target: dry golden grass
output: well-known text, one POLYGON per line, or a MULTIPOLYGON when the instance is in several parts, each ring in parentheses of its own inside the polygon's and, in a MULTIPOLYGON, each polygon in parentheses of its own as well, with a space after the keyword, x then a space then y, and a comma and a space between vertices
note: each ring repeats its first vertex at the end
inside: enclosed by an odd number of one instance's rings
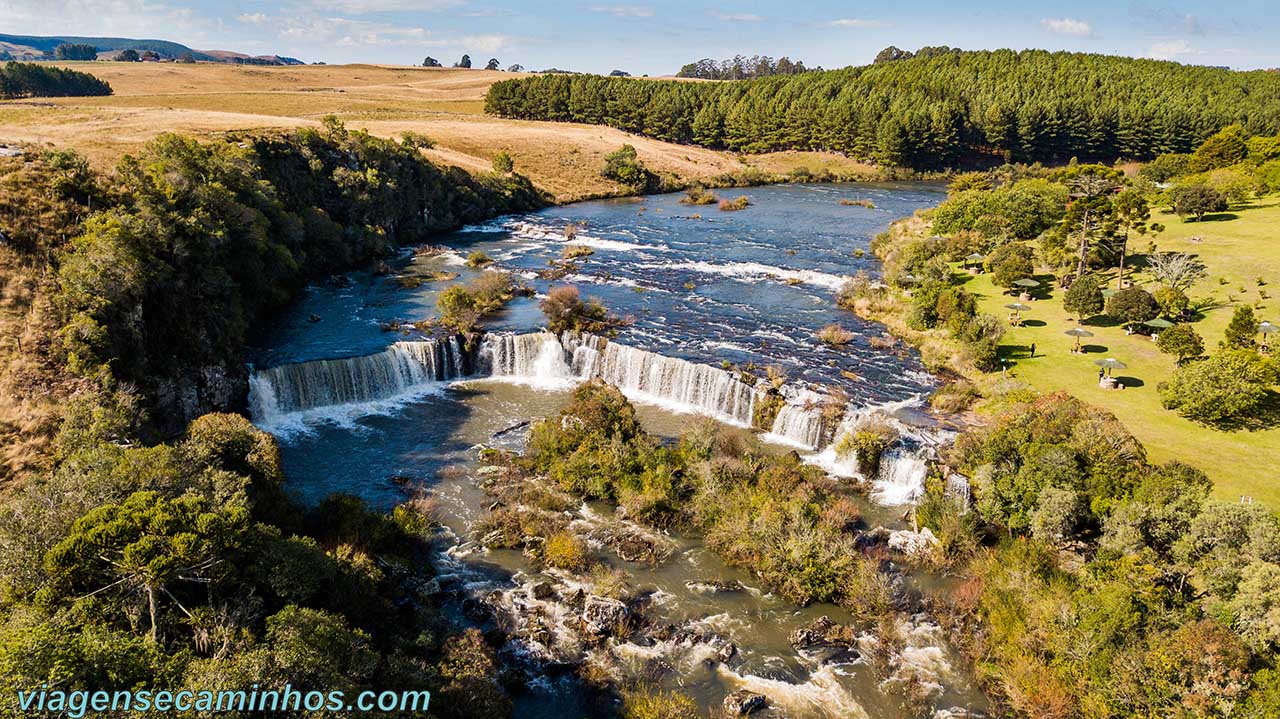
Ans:
POLYGON ((831 154, 786 152, 742 158, 726 153, 666 143, 599 126, 506 120, 483 115, 483 98, 492 82, 519 76, 506 72, 366 65, 265 67, 204 64, 106 63, 65 63, 110 82, 116 94, 106 97, 0 102, 0 143, 30 143, 75 148, 105 169, 158 134, 169 130, 208 138, 232 130, 276 129, 315 125, 326 115, 336 115, 349 125, 384 137, 410 131, 423 133, 438 143, 428 154, 435 159, 471 170, 488 170, 497 151, 505 150, 515 159, 516 169, 561 201, 623 192, 623 188, 599 176, 604 156, 626 142, 635 146, 642 161, 653 171, 688 182, 756 168, 770 174, 785 174, 797 167, 852 176, 872 172, 868 166, 831 154))

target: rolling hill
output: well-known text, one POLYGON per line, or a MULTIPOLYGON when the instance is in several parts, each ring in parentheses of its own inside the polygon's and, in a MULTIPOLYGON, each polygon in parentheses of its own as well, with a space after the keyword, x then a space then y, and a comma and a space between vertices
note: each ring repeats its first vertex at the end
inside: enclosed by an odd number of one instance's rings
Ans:
POLYGON ((95 46, 101 55, 132 49, 139 52, 152 51, 164 59, 177 59, 187 55, 197 61, 245 64, 299 65, 304 63, 294 58, 271 55, 254 56, 225 50, 197 50, 176 42, 154 39, 141 39, 109 37, 63 36, 32 36, 0 34, 0 51, 6 51, 18 59, 26 55, 37 57, 51 54, 61 44, 86 44, 95 46))

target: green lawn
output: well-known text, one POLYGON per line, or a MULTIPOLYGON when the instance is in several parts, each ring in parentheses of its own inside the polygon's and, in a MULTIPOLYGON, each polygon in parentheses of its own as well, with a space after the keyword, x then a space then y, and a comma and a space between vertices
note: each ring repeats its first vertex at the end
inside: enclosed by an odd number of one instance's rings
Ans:
MULTIPOLYGON (((1027 326, 1009 329, 1001 353, 1009 359, 1009 371, 1042 391, 1066 390, 1090 403, 1109 408, 1146 446, 1151 460, 1161 462, 1176 458, 1204 469, 1214 481, 1218 498, 1234 500, 1246 495, 1280 508, 1280 426, 1264 430, 1224 432, 1193 423, 1161 407, 1156 387, 1175 368, 1173 359, 1159 352, 1154 342, 1142 335, 1126 335, 1122 326, 1087 325, 1096 336, 1084 340, 1088 354, 1071 354, 1074 339, 1062 333, 1077 323, 1063 310, 1060 291, 1049 275, 1039 276, 1043 291, 1030 312, 1023 313, 1027 326), (1098 387, 1095 359, 1114 356, 1129 366, 1114 375, 1126 378, 1126 390, 1105 390, 1098 387), (1038 356, 1029 359, 1026 350, 1034 342, 1038 356)), ((1210 274, 1189 292, 1193 304, 1209 301, 1204 317, 1193 326, 1205 338, 1207 351, 1215 351, 1235 306, 1259 301, 1261 291, 1273 296, 1255 310, 1260 318, 1280 323, 1280 248, 1280 198, 1270 197, 1251 206, 1201 222, 1185 222, 1170 214, 1152 218, 1168 227, 1155 241, 1159 251, 1179 251, 1198 255, 1210 274)), ((972 278, 965 287, 981 296, 981 309, 1004 319, 1010 312, 1002 306, 1012 301, 984 275, 972 278)), ((1145 253, 1147 238, 1131 241, 1131 252, 1145 253)), ((1139 271, 1130 277, 1143 286, 1151 280, 1139 271)), ((1114 273, 1108 276, 1113 289, 1116 283, 1114 273)))

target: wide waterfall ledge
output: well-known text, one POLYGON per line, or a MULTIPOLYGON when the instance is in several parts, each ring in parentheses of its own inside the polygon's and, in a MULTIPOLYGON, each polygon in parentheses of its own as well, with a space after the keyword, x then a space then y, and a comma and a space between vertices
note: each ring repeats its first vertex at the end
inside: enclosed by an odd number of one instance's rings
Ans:
POLYGON ((701 415, 735 426, 763 430, 762 439, 800 450, 803 458, 836 476, 869 480, 873 499, 888 505, 908 504, 920 497, 931 463, 937 460, 937 447, 949 439, 947 431, 910 425, 894 416, 898 411, 920 403, 919 396, 883 405, 831 407, 832 398, 808 388, 784 386, 779 391, 784 401, 769 427, 752 427, 757 406, 771 390, 770 384, 728 370, 659 354, 584 333, 487 333, 470 351, 459 336, 396 342, 380 352, 355 357, 298 362, 250 372, 249 407, 254 423, 284 440, 320 422, 352 427, 363 416, 388 413, 456 382, 481 380, 515 382, 539 389, 565 390, 595 378, 619 388, 631 400, 677 412, 701 415), (837 452, 840 439, 874 419, 893 428, 897 440, 881 454, 876 477, 863 476, 856 451, 837 452))

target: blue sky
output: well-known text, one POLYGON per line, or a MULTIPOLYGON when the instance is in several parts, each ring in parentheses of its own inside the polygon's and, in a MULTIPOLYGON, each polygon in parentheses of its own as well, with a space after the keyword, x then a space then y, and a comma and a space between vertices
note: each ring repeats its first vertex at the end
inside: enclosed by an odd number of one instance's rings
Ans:
POLYGON ((229 0, 0 0, 0 33, 110 35, 169 39, 197 48, 291 55, 307 61, 417 63, 430 54, 449 65, 465 52, 481 64, 490 57, 536 69, 552 67, 599 73, 619 68, 635 74, 670 74, 684 63, 704 57, 723 58, 739 53, 784 56, 829 68, 869 62, 880 48, 892 44, 910 50, 926 44, 966 48, 1029 47, 1111 53, 1247 69, 1280 67, 1280 27, 1275 0, 1160 2, 1152 0, 1079 0, 1073 3, 1009 1, 823 2, 795 3, 593 0, 544 3, 478 0, 270 0, 264 3, 229 0))

